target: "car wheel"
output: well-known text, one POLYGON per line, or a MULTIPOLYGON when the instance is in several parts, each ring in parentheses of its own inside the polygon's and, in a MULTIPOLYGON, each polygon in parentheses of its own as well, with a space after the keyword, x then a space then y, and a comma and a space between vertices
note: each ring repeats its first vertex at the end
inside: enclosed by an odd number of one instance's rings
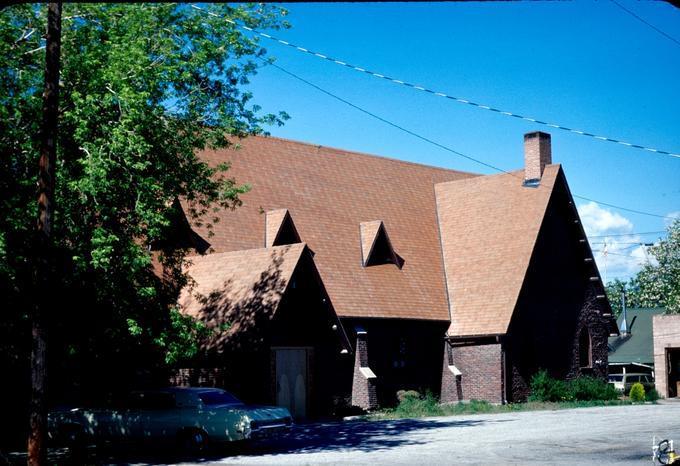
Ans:
POLYGON ((206 432, 201 429, 185 429, 181 435, 181 445, 184 452, 191 454, 199 454, 204 452, 207 450, 209 442, 209 438, 206 432))

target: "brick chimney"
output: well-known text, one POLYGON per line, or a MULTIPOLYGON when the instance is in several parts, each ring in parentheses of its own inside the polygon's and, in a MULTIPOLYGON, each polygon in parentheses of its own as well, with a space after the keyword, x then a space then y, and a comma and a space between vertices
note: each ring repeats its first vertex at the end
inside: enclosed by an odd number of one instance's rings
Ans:
POLYGON ((552 163, 551 150, 551 138, 550 134, 542 132, 533 132, 524 134, 525 173, 524 186, 536 186, 540 184, 540 180, 545 167, 552 163))

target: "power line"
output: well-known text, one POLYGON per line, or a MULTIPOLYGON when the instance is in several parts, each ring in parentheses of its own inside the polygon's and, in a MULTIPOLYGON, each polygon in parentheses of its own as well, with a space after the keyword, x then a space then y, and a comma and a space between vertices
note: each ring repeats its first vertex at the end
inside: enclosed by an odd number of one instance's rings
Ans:
MULTIPOLYGON (((502 173, 517 177, 516 174, 503 169, 458 151, 419 134, 367 110, 347 100, 332 93, 286 69, 274 63, 270 63, 273 67, 294 78, 333 98, 357 110, 399 130, 439 148, 487 167, 502 173)), ((586 197, 572 194, 573 197, 587 200, 621 210, 654 217, 663 218, 671 218, 661 215, 642 211, 616 205, 599 201, 586 197)), ((541 186, 547 186, 542 184, 541 186)))
POLYGON ((641 17, 632 11, 628 9, 619 3, 615 0, 611 0, 611 2, 630 15, 642 23, 646 25, 668 39, 672 41, 677 45, 680 45, 680 41, 679 41, 662 30, 658 28, 641 17))
POLYGON ((512 175, 512 173, 490 164, 462 153, 419 134, 377 115, 354 104, 344 99, 289 71, 271 62, 272 66, 294 78, 343 103, 386 124, 444 150, 482 165, 497 171, 512 175))
POLYGON ((662 230, 659 231, 643 232, 623 233, 619 234, 597 235, 588 235, 589 238, 600 238, 615 237, 630 236, 634 236, 638 235, 640 236, 644 235, 657 234, 666 233, 666 231, 662 230))
POLYGON ((541 125, 600 140, 659 154, 680 158, 680 154, 627 142, 556 124, 543 121, 516 113, 495 108, 466 99, 450 95, 408 82, 394 78, 342 61, 283 40, 241 24, 192 4, 191 7, 204 13, 221 19, 237 27, 280 44, 294 49, 298 51, 365 74, 400 85, 408 87, 457 102, 476 107, 503 115, 516 118, 541 125))

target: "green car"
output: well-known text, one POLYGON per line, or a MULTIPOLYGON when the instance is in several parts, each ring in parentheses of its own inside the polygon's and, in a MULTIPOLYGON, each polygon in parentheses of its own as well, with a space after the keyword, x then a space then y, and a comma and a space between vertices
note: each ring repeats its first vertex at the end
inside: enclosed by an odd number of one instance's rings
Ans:
POLYGON ((125 442, 158 443, 165 442, 183 447, 184 451, 199 452, 211 444, 253 439, 274 435, 291 428, 292 418, 288 410, 280 407, 248 406, 226 391, 215 388, 172 388, 132 392, 125 405, 119 409, 64 409, 50 412, 48 420, 49 436, 53 441, 77 445, 125 442))

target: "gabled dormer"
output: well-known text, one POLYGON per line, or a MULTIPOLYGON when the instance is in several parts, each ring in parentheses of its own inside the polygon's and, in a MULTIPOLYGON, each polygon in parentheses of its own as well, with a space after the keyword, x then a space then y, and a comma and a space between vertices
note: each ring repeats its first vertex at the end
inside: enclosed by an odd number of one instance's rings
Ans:
POLYGON ((280 246, 290 244, 301 243, 301 240, 288 209, 276 209, 278 210, 267 211, 265 215, 265 247, 280 246))
POLYGON ((390 240, 383 222, 379 220, 368 222, 362 222, 360 225, 360 233, 362 256, 362 265, 365 267, 391 263, 401 268, 404 261, 395 251, 390 240))

